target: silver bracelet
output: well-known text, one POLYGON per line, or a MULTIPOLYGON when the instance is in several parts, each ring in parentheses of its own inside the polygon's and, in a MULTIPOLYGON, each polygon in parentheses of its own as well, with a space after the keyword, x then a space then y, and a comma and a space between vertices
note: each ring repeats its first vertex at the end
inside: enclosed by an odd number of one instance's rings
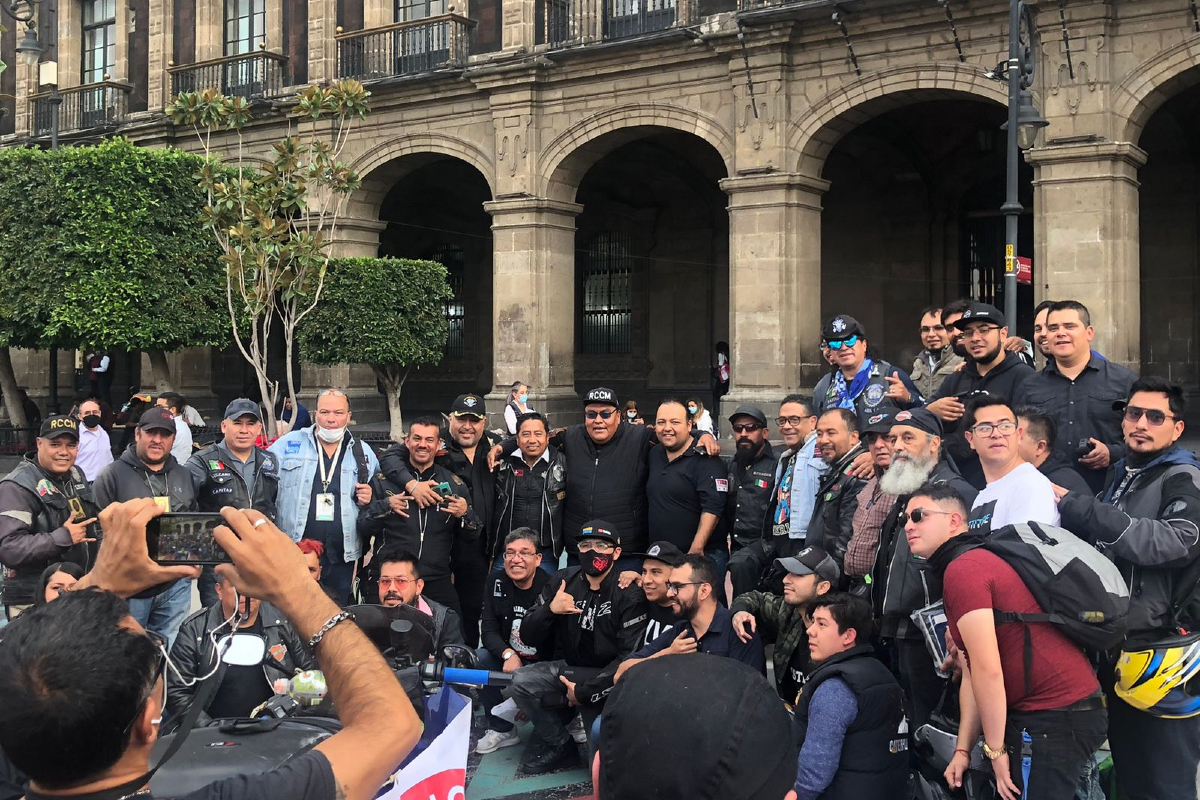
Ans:
POLYGON ((308 643, 309 648, 314 649, 323 640, 324 636, 338 624, 346 620, 355 620, 355 615, 347 611, 342 611, 330 618, 321 628, 317 633, 312 636, 308 643))

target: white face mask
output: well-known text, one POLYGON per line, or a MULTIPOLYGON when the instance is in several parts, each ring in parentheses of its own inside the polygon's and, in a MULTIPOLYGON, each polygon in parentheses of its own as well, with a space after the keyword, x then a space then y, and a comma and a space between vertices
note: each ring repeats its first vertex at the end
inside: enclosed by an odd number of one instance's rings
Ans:
POLYGON ((328 429, 318 425, 316 429, 317 436, 325 443, 336 443, 342 440, 345 434, 346 428, 342 427, 334 429, 328 429))

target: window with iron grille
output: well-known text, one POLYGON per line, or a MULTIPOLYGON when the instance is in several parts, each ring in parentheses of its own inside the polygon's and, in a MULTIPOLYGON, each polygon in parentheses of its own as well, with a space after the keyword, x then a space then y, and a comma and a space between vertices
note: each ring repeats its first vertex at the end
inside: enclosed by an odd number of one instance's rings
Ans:
POLYGON ((224 54, 228 57, 256 52, 265 42, 265 0, 225 0, 224 54))
POLYGON ((465 352, 465 307, 463 299, 463 275, 465 268, 465 260, 462 248, 454 245, 444 245, 437 248, 430 258, 442 264, 447 268, 449 284, 453 295, 444 305, 444 311, 449 327, 447 340, 444 352, 446 356, 463 356, 465 352))
POLYGON ((116 42, 116 21, 115 0, 84 0, 82 11, 82 84, 101 83, 107 74, 111 75, 115 68, 116 42))
POLYGON ((631 349, 632 297, 631 285, 632 267, 629 237, 605 231, 594 237, 585 249, 576 254, 583 266, 582 275, 583 302, 580 352, 588 354, 627 354, 631 349))

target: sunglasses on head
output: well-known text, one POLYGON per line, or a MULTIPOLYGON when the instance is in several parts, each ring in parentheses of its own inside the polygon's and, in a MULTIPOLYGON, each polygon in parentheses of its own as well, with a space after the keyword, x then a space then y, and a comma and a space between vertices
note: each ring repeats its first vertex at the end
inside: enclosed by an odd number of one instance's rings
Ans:
POLYGON ((839 340, 832 340, 827 342, 828 346, 833 350, 839 350, 845 347, 854 347, 858 342, 858 337, 856 334, 845 339, 839 340))
POLYGON ((919 524, 923 522, 926 516, 931 514, 946 515, 954 513, 940 510, 919 508, 913 509, 911 513, 906 511, 900 513, 897 520, 902 528, 910 519, 915 523, 919 524))
POLYGON ((593 410, 589 410, 585 412, 586 419, 593 420, 598 417, 603 420, 608 420, 617 412, 614 410, 605 410, 601 411, 593 410))

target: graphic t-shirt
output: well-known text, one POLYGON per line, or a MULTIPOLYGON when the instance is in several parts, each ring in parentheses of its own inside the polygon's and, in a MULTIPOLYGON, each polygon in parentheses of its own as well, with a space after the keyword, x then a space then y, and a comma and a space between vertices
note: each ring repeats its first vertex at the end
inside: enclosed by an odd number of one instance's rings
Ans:
POLYGON ((1030 463, 1024 462, 1000 479, 987 485, 977 496, 973 504, 968 525, 972 531, 987 532, 1009 525, 1033 521, 1054 526, 1060 525, 1060 517, 1051 482, 1030 463))
POLYGON ((533 583, 529 588, 524 590, 514 586, 513 593, 513 613, 514 617, 508 639, 509 645, 526 661, 536 660, 538 650, 521 640, 520 631, 521 623, 525 614, 537 604, 540 592, 533 583))
POLYGON ((661 633, 674 625, 679 620, 675 616, 671 606, 662 606, 654 603, 648 605, 649 610, 648 614, 649 620, 641 646, 647 645, 654 641, 661 633))
POLYGON ((794 705, 802 687, 807 673, 811 668, 811 660, 806 637, 804 637, 792 655, 783 674, 777 676, 777 686, 780 697, 790 706, 794 705))

